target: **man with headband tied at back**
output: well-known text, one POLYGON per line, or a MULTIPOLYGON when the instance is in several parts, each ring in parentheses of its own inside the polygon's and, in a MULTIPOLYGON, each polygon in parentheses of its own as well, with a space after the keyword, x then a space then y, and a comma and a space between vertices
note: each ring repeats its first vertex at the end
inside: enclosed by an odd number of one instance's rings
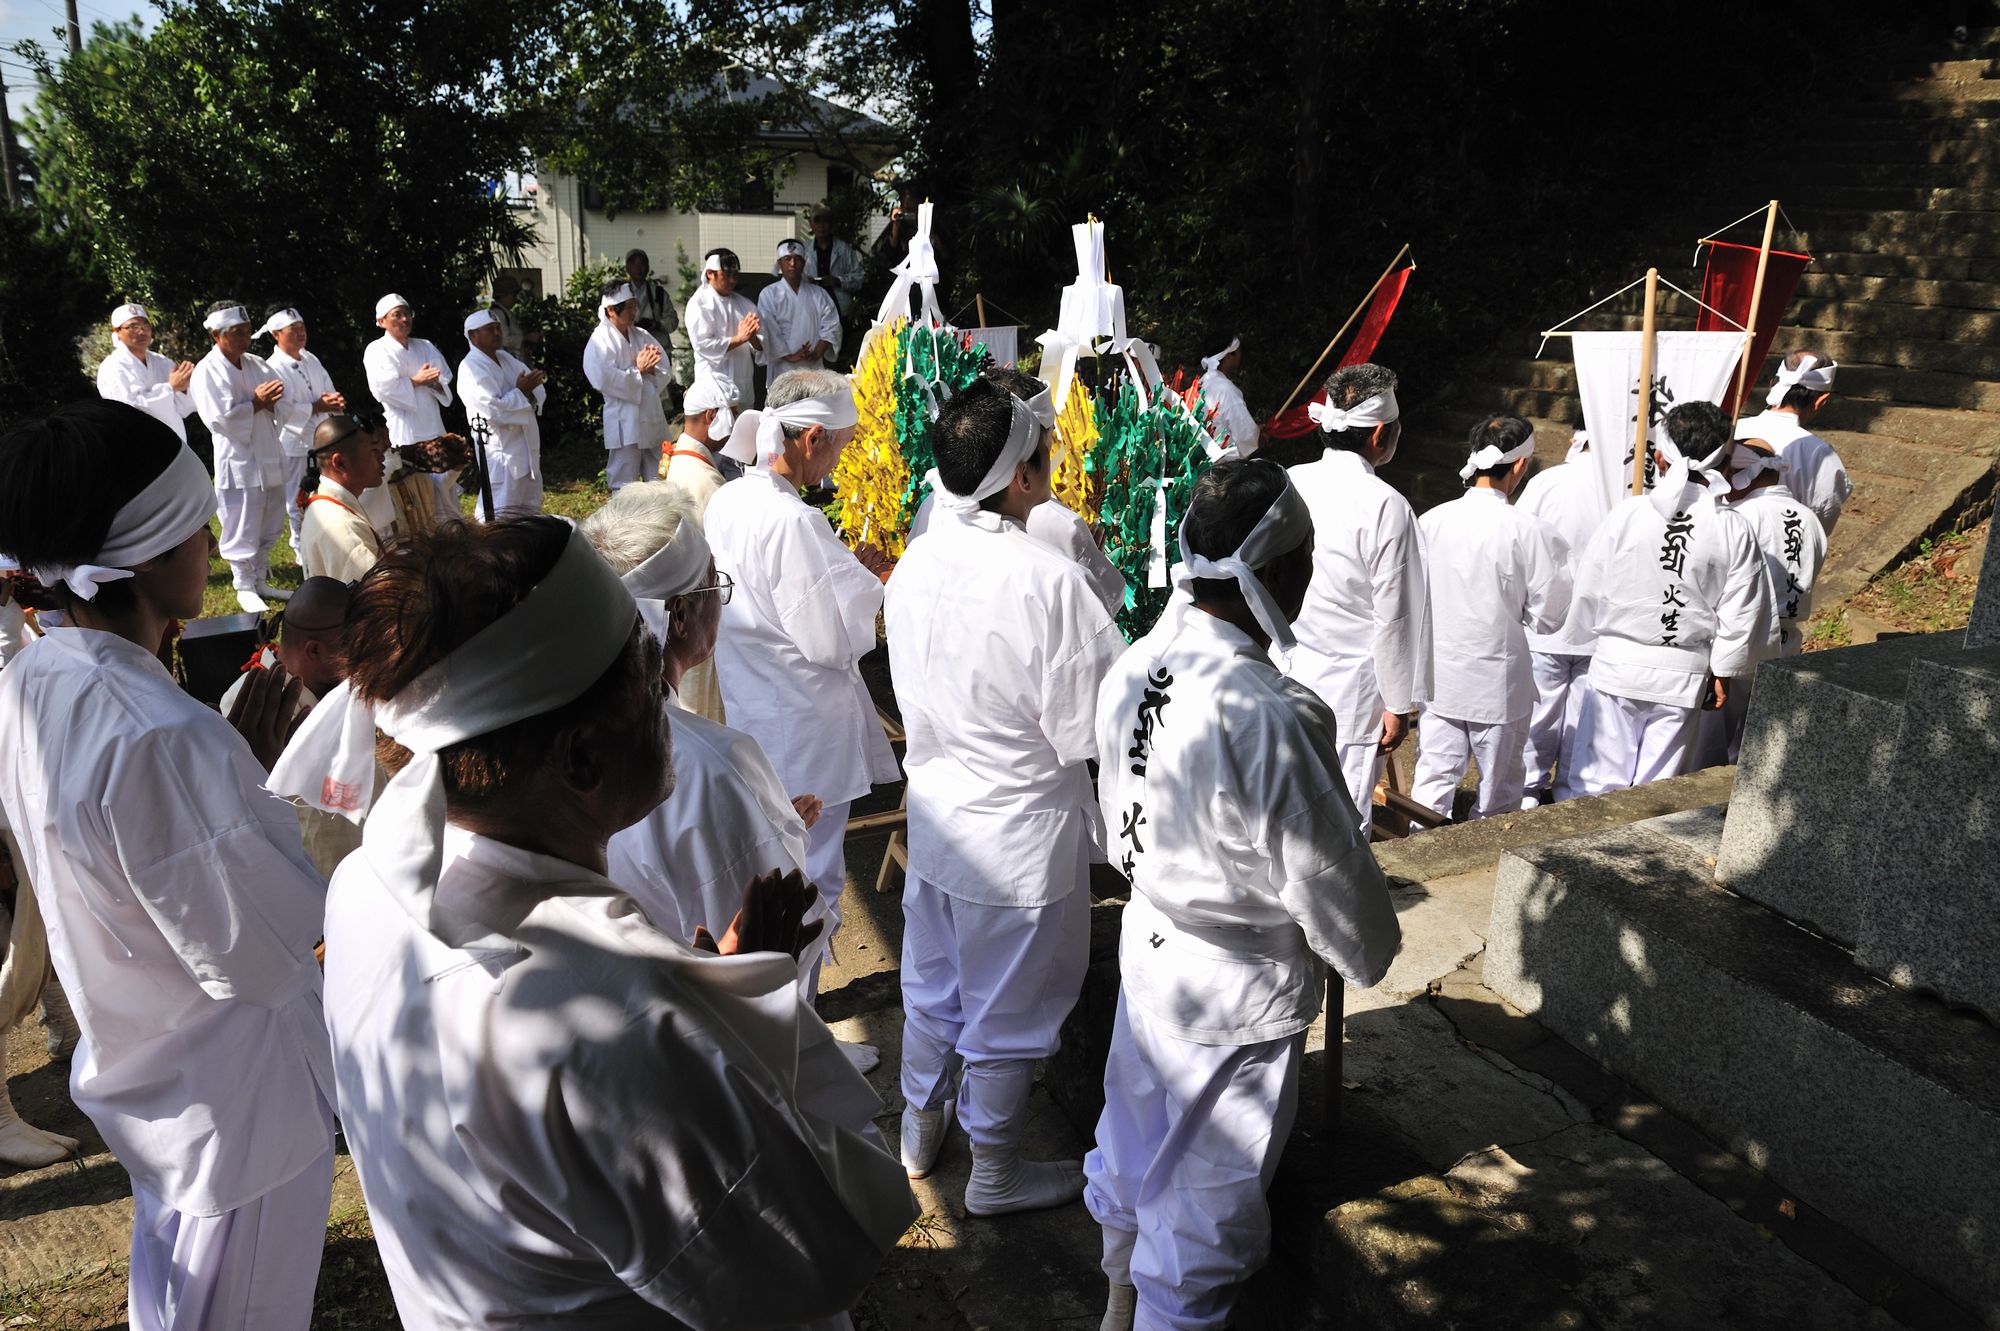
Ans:
POLYGON ((1431 618, 1421 542, 1411 505, 1376 473, 1394 459, 1401 436, 1396 375, 1382 366, 1363 364, 1341 368, 1326 381, 1326 401, 1308 407, 1326 450, 1320 460, 1293 469, 1292 478, 1311 513, 1315 532, 1313 576, 1295 623, 1297 641, 1288 672, 1327 701, 1338 720, 1342 765, 1365 838, 1372 825, 1373 793, 1384 760, 1405 740, 1417 705, 1430 696, 1432 676, 1431 618))
POLYGON ((1254 458, 1220 462, 1197 481, 1182 528, 1174 595, 1159 623, 1114 665, 1098 696, 1099 797, 1111 836, 1111 860, 1132 883, 1119 946, 1122 984, 1105 1075, 1106 1103, 1086 1165, 1088 1207, 1104 1229, 1103 1266, 1111 1285, 1104 1329, 1161 1328, 1223 1328, 1240 1285, 1267 1260, 1271 1228, 1265 1196, 1293 1121, 1305 1033, 1319 1010, 1326 964, 1360 987, 1379 983, 1401 944, 1395 911, 1348 794, 1331 707, 1272 666, 1270 653, 1285 650, 1313 568, 1315 523, 1283 467, 1254 458))
POLYGON ((1053 1054, 1087 966, 1094 809, 1089 777, 1098 684, 1124 644, 1082 568, 1028 534, 1029 514, 1050 500, 1052 407, 1047 386, 1016 371, 989 371, 944 405, 933 431, 940 486, 928 532, 910 545, 889 584, 885 617, 895 691, 908 740, 909 861, 903 897, 903 1156, 908 1174, 923 1178, 933 1167, 954 1112, 970 1138, 973 1166, 964 1205, 975 1216, 1034 1209, 1072 1201, 1083 1189, 1079 1162, 1027 1162, 1020 1155, 1036 1062, 1053 1054))
POLYGON ((327 893, 326 986, 340 1109, 402 1325, 410 1331, 499 1326, 846 1327, 845 1310, 915 1215, 914 1199, 870 1121, 880 1104, 797 993, 796 952, 809 893, 797 875, 758 883, 729 956, 699 952, 653 928, 605 873, 607 840, 671 792, 660 648, 640 621, 632 593, 563 519, 505 514, 491 524, 449 523, 391 550, 353 594, 349 677, 316 707, 272 775, 272 787, 355 815, 368 806, 376 753, 394 772, 327 893))
POLYGON ((695 379, 707 374, 730 388, 731 404, 738 412, 755 406, 754 366, 766 360, 762 321, 754 303, 736 291, 741 260, 729 249, 714 249, 704 257, 703 284, 690 298, 683 318, 695 361, 695 379))
POLYGON ((198 616, 208 575, 216 499, 205 468, 160 420, 120 403, 98 401, 66 407, 0 437, 0 551, 26 565, 61 601, 71 626, 40 639, 0 672, 0 797, 42 906, 50 950, 84 1036, 71 1071, 71 1094, 132 1178, 134 1204, 128 1320, 135 1331, 305 1331, 323 1246, 333 1170, 332 1069, 313 947, 320 937, 325 885, 304 857, 294 810, 262 787, 301 688, 281 667, 252 672, 238 705, 242 732, 180 688, 156 656, 169 621, 198 616))

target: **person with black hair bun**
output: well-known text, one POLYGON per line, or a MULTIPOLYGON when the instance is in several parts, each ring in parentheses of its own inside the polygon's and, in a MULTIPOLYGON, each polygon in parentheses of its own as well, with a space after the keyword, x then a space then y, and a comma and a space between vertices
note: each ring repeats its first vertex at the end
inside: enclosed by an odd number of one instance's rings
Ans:
POLYGON ((1086 1163, 1086 1203, 1103 1230, 1102 1267, 1111 1283, 1102 1329, 1225 1327, 1240 1287, 1269 1257, 1271 1226, 1266 1197, 1294 1121, 1306 1032, 1320 1009, 1327 965, 1357 987, 1379 983, 1401 945, 1397 915, 1346 786, 1331 706, 1276 668, 1314 572, 1315 520, 1282 466, 1260 459, 1220 462, 1196 481, 1181 532, 1174 594, 1158 624, 1114 664, 1097 695, 1098 792, 1114 863, 1132 885, 1119 941, 1121 984, 1104 1078, 1105 1104, 1086 1163))
POLYGON ((216 497, 202 464, 158 419, 121 403, 95 401, 62 408, 0 436, 0 548, 53 590, 70 623, 26 648, 0 675, 0 799, 41 897, 52 956, 84 1036, 71 1073, 71 1095, 131 1176, 134 1198, 129 1318, 134 1329, 307 1327, 330 1199, 333 1142, 332 1067, 315 956, 326 888, 303 854, 295 811, 262 787, 301 687, 280 668, 254 672, 231 723, 181 690, 156 656, 170 621, 198 616, 208 575, 216 497))
POLYGON ((1527 632, 1549 633, 1564 623, 1572 588, 1566 549, 1552 528, 1508 503, 1533 461, 1535 436, 1529 421, 1515 415, 1494 415, 1481 420, 1469 435, 1470 456, 1459 474, 1468 487, 1464 496, 1428 510, 1419 521, 1434 629, 1434 688, 1424 707, 1411 797, 1448 819, 1469 762, 1476 762, 1480 780, 1471 818, 1518 811, 1524 793, 1526 740, 1536 698, 1527 632))
POLYGON ((969 1214, 990 1215, 1062 1205, 1081 1195, 1081 1162, 1030 1162, 1021 1154, 1036 1063, 1058 1049, 1060 1028, 1079 994, 1089 956, 1089 865, 1094 846, 1090 774, 1097 686, 1124 644, 1082 568, 1029 534, 1030 515, 1050 502, 1052 405, 1048 387, 1021 375, 1010 386, 996 372, 981 377, 944 405, 932 434, 938 461, 934 514, 923 538, 911 543, 889 582, 884 614, 895 693, 908 738, 909 854, 904 892, 902 1130, 905 1168, 913 1178, 929 1174, 955 1112, 970 1141, 973 1166, 963 1199, 969 1214))

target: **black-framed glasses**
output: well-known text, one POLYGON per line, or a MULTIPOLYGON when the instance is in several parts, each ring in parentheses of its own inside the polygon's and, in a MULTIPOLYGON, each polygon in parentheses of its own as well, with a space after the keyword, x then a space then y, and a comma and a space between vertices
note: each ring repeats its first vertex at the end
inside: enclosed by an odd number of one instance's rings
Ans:
POLYGON ((690 589, 682 595, 690 596, 708 592, 717 592, 721 605, 726 605, 730 602, 734 584, 733 579, 727 572, 717 571, 715 583, 690 589))

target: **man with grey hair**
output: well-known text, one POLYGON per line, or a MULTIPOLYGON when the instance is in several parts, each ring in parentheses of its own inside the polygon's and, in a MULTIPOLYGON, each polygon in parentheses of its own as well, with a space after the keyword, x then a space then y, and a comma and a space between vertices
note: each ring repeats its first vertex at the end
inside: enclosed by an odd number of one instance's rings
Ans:
POLYGON ((870 548, 849 552, 820 512, 805 503, 801 493, 828 478, 856 428, 856 409, 848 379, 826 370, 800 370, 773 385, 757 432, 758 465, 715 492, 704 514, 705 533, 720 571, 734 579, 734 593, 723 611, 715 660, 730 723, 759 741, 787 791, 815 793, 825 804, 808 838, 806 870, 829 908, 829 939, 837 929, 845 873, 843 843, 850 803, 876 783, 896 780, 897 768, 856 665, 874 646, 888 560, 870 548))
POLYGON ((1395 457, 1401 432, 1395 373, 1377 364, 1342 367, 1326 381, 1326 401, 1308 407, 1325 449, 1322 459, 1291 469, 1293 482, 1311 512, 1315 534, 1312 578, 1294 628, 1297 640, 1287 673, 1322 697, 1335 711, 1341 765, 1366 838, 1372 826, 1373 791, 1384 759, 1403 742, 1418 704, 1430 697, 1432 673, 1430 608, 1421 542, 1413 510, 1407 501, 1376 474, 1395 457))

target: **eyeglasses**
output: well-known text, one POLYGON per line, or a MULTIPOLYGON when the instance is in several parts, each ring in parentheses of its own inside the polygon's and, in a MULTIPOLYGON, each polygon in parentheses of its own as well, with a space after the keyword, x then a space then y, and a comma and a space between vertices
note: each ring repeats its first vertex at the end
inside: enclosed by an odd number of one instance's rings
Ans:
POLYGON ((720 605, 729 605, 733 590, 733 578, 725 572, 717 571, 715 583, 690 589, 682 595, 692 596, 707 592, 718 592, 720 605))

